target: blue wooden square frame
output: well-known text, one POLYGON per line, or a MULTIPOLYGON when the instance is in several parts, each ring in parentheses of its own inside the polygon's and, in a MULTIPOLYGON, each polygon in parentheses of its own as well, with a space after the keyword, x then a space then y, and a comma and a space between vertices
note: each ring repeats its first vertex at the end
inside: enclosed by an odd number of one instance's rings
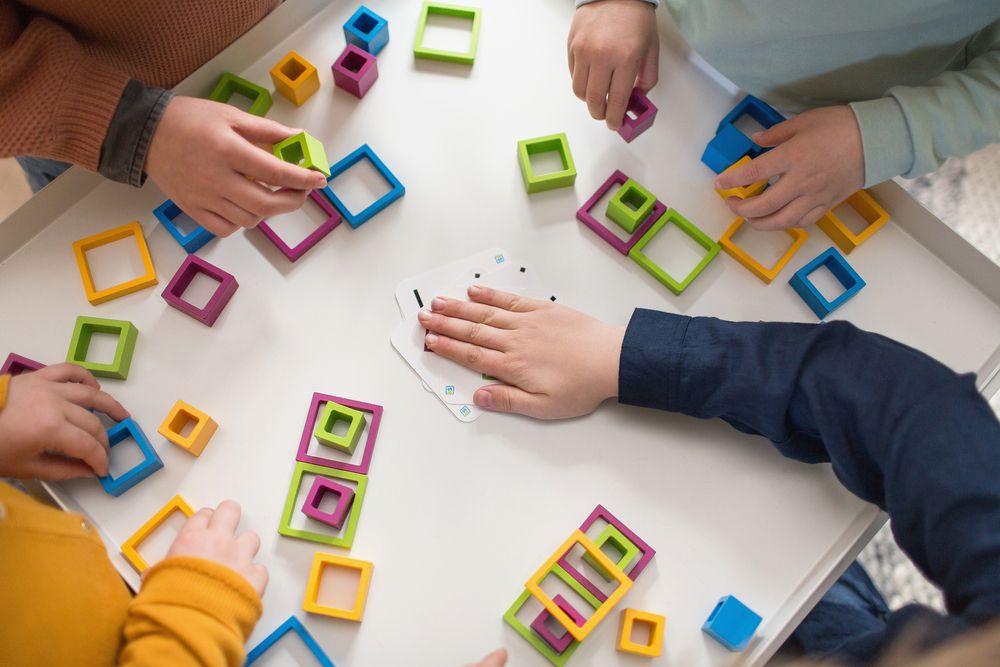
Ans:
POLYGON ((830 313, 842 305, 860 291, 867 284, 836 248, 830 247, 795 273, 788 282, 791 286, 816 315, 821 320, 825 319, 830 313), (809 275, 824 265, 844 287, 845 291, 832 301, 828 301, 813 284, 809 279, 809 275))
POLYGON ((747 646, 760 623, 762 618, 733 595, 728 595, 721 598, 702 627, 703 631, 731 651, 741 651, 747 646))
MULTIPOLYGON (((717 133, 721 132, 724 126, 731 125, 735 126, 735 121, 744 115, 748 115, 766 129, 785 121, 785 117, 765 102, 752 95, 747 95, 721 120, 717 129, 717 133)), ((754 144, 754 156, 768 150, 754 144)))
POLYGON ((249 667, 287 633, 291 631, 297 634, 322 667, 336 667, 331 660, 297 617, 293 614, 249 652, 244 667, 249 667))
POLYGON ((388 21, 362 4, 343 26, 346 41, 375 56, 385 47, 389 40, 388 21), (369 31, 363 31, 355 25, 362 17, 368 17, 376 23, 369 31))
POLYGON ((328 184, 322 191, 324 195, 337 209, 352 228, 356 228, 383 210, 405 194, 405 188, 402 184, 375 153, 367 143, 363 145, 338 162, 330 166, 331 175, 327 180, 328 184), (363 159, 368 159, 380 174, 390 185, 390 191, 358 213, 351 212, 342 201, 338 198, 329 185, 331 181, 347 171, 363 159))
POLYGON ((163 467, 162 461, 137 423, 130 417, 110 427, 107 431, 109 442, 111 448, 130 437, 135 441, 143 455, 143 461, 117 478, 112 478, 110 474, 98 478, 107 494, 118 497, 163 467))
POLYGON ((701 161, 708 166, 716 173, 722 173, 745 155, 752 155, 755 145, 749 138, 733 125, 725 125, 720 130, 708 143, 701 157, 701 161))
POLYGON ((210 241, 215 238, 214 234, 197 224, 194 230, 185 235, 172 221, 184 212, 172 200, 168 199, 152 211, 160 223, 170 234, 189 254, 194 253, 210 241))

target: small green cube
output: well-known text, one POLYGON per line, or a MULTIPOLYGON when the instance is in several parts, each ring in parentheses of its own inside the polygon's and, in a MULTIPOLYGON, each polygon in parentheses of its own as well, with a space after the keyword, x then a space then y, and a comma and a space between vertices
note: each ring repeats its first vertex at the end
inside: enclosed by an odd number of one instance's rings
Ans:
POLYGON ((632 248, 628 254, 631 258, 676 295, 680 295, 698 276, 718 254, 720 250, 720 245, 706 235, 703 231, 687 220, 675 209, 671 208, 659 218, 632 248), (673 223, 702 247, 706 250, 706 254, 687 276, 681 280, 675 279, 642 252, 643 248, 669 223, 673 223))
POLYGON ((323 173, 329 179, 331 174, 324 147, 321 142, 306 132, 302 132, 273 145, 272 149, 275 156, 287 162, 323 173))
POLYGON ((613 221, 629 233, 633 233, 638 226, 648 217, 652 210, 656 200, 654 196, 633 179, 629 178, 608 202, 606 214, 613 221))
MULTIPOLYGON (((599 549, 603 549, 605 544, 610 544, 620 555, 616 563, 616 567, 624 572, 636 557, 640 555, 640 549, 617 528, 609 523, 593 542, 599 549)), ((614 578, 604 570, 589 553, 585 552, 582 559, 592 566, 606 581, 610 581, 614 578)))
POLYGON ((316 422, 314 435, 320 444, 340 450, 349 454, 353 454, 366 424, 366 417, 364 413, 331 401, 326 403, 316 422), (339 422, 347 422, 348 426, 344 434, 339 435, 334 432, 335 426, 339 422))
POLYGON ((524 182, 528 193, 530 194, 573 185, 577 174, 565 132, 532 139, 518 141, 518 158, 524 182), (555 151, 559 155, 563 169, 554 172, 538 175, 534 173, 531 163, 531 156, 555 151))
POLYGON ((66 361, 81 366, 97 376, 126 380, 128 375, 139 330, 130 321, 79 316, 76 321, 66 361), (99 363, 87 361, 87 356, 93 334, 109 334, 117 337, 117 344, 113 360, 109 363, 99 363))
POLYGON ((270 92, 263 87, 226 71, 222 76, 209 96, 210 100, 228 104, 235 93, 251 99, 251 103, 247 112, 264 118, 272 105, 272 98, 270 92))

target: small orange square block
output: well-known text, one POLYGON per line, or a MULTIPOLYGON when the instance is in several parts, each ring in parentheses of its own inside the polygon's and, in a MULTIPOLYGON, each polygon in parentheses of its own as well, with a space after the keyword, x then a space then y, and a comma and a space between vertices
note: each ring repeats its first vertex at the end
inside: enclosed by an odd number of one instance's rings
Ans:
POLYGON ((631 588, 633 581, 598 547, 581 530, 576 530, 538 570, 524 586, 566 630, 576 641, 582 641, 589 635, 631 588), (540 584, 560 559, 569 552, 576 544, 580 544, 586 553, 610 576, 608 580, 615 580, 619 585, 600 605, 583 625, 577 625, 569 615, 551 598, 541 588, 540 584))
POLYGON ((867 191, 862 189, 855 193, 826 213, 816 224, 840 249, 844 254, 848 254, 856 247, 864 242, 889 221, 889 215, 874 199, 867 191), (852 208, 868 223, 867 227, 858 234, 850 230, 836 214, 837 209, 846 205, 852 208))
POLYGON ((91 304, 96 305, 140 290, 158 284, 158 279, 141 226, 137 220, 124 225, 75 241, 72 246, 85 291, 86 297, 91 304), (101 290, 97 289, 86 255, 87 251, 133 236, 145 271, 142 275, 122 283, 101 290))
MULTIPOLYGON (((741 199, 745 199, 759 194, 765 190, 769 182, 765 179, 746 186, 739 186, 723 190, 716 189, 716 192, 725 200, 731 197, 735 197, 741 199)), ((724 173, 742 166, 751 162, 750 156, 744 156, 724 171, 724 173)))
POLYGON ((196 456, 200 455, 218 428, 218 424, 206 414, 183 401, 178 400, 158 429, 158 433, 174 444, 196 456), (185 428, 193 421, 193 425, 188 433, 184 435, 185 428))
POLYGON ((661 655, 663 642, 666 618, 664 616, 631 608, 625 608, 621 614, 617 646, 617 650, 649 657, 656 657, 661 655), (643 624, 649 627, 649 638, 646 644, 640 644, 632 641, 635 624, 643 624))
POLYGON ((289 51, 270 71, 271 77, 277 91, 299 107, 321 87, 317 68, 304 58, 294 51, 289 51))
POLYGON ((374 566, 371 562, 349 558, 327 553, 318 552, 315 554, 302 608, 307 612, 358 622, 361 621, 367 597, 374 566), (323 572, 326 567, 338 567, 356 570, 360 573, 360 577, 352 608, 346 609, 322 605, 317 601, 323 572))
POLYGON ((180 495, 176 495, 165 504, 159 511, 121 545, 121 553, 137 573, 141 574, 149 566, 138 552, 138 546, 152 533, 163 524, 172 513, 180 511, 184 516, 189 517, 193 516, 193 511, 187 502, 180 495))
POLYGON ((722 249, 765 283, 770 284, 795 254, 804 244, 808 237, 808 232, 800 228, 789 228, 781 230, 792 237, 793 242, 783 256, 770 268, 764 266, 735 243, 733 238, 745 222, 745 218, 737 218, 721 237, 718 242, 722 249))

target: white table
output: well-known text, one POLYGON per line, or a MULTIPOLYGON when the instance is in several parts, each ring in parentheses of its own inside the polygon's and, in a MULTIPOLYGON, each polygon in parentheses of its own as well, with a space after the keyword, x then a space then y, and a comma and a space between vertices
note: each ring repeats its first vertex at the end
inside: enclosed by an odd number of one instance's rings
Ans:
MULTIPOLYGON (((55 486, 59 500, 96 521, 127 580, 136 581, 116 547, 176 492, 197 506, 237 498, 245 507, 243 526, 262 534, 261 559, 272 573, 263 616, 250 646, 301 606, 307 572, 318 545, 276 534, 308 400, 315 390, 382 404, 386 409, 352 556, 376 563, 363 624, 309 616, 305 622, 338 665, 462 664, 501 644, 511 649, 513 666, 547 664, 500 620, 528 577, 600 502, 659 551, 623 604, 667 614, 666 653, 652 664, 695 665, 762 664, 880 525, 881 515, 840 488, 827 466, 808 466, 785 460, 766 442, 716 424, 610 404, 584 419, 550 423, 494 414, 462 425, 427 393, 387 341, 399 318, 391 293, 401 278, 499 244, 528 264, 570 304, 611 321, 625 322, 635 305, 731 319, 815 320, 786 282, 791 273, 831 244, 818 229, 774 285, 766 286, 723 254, 678 298, 574 220, 575 210, 615 168, 623 169, 716 238, 731 220, 698 156, 734 98, 690 64, 664 11, 660 83, 651 96, 661 109, 655 127, 630 146, 592 120, 571 92, 564 58, 571 2, 487 0, 475 67, 413 61, 411 50, 419 2, 372 0, 369 6, 390 20, 391 42, 378 58, 379 81, 361 102, 333 87, 329 66, 344 46, 341 26, 357 3, 291 0, 178 87, 181 92, 205 96, 222 70, 231 70, 270 88, 268 68, 292 47, 319 67, 323 88, 299 110, 277 95, 270 117, 308 129, 324 142, 331 162, 367 141, 406 185, 407 196, 356 231, 343 225, 292 266, 255 231, 214 242, 198 254, 236 274, 241 288, 211 330, 166 305, 159 295, 185 254, 151 216, 163 197, 151 183, 140 192, 74 169, 0 225, 0 301, 7 318, 1 347, 48 363, 63 359, 77 314, 129 319, 141 330, 129 381, 103 383, 132 410, 167 466, 118 500, 108 497, 93 480, 55 486), (142 221, 159 273, 161 286, 93 307, 86 302, 70 249, 71 241, 134 219, 142 221), (580 175, 574 188, 526 196, 515 158, 516 140, 566 131, 580 175), (729 654, 698 630, 717 598, 729 592, 738 596, 765 617, 755 643, 742 655, 729 654), (156 427, 178 397, 210 413, 222 427, 198 460, 156 436, 156 427)), ((914 345, 961 371, 980 371, 984 385, 1000 363, 1000 271, 891 183, 875 190, 895 221, 848 258, 869 285, 836 315, 914 345)), ((614 650, 617 613, 585 641, 570 664, 634 664, 614 650)))

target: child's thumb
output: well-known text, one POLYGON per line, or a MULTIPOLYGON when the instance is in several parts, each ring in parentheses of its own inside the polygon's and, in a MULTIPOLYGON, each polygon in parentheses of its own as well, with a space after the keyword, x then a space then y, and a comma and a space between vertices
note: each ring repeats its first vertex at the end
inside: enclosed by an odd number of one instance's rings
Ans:
POLYGON ((261 144, 272 144, 277 143, 293 135, 300 133, 301 129, 290 128, 273 120, 263 118, 250 114, 244 114, 234 123, 233 127, 239 134, 252 143, 261 144))

